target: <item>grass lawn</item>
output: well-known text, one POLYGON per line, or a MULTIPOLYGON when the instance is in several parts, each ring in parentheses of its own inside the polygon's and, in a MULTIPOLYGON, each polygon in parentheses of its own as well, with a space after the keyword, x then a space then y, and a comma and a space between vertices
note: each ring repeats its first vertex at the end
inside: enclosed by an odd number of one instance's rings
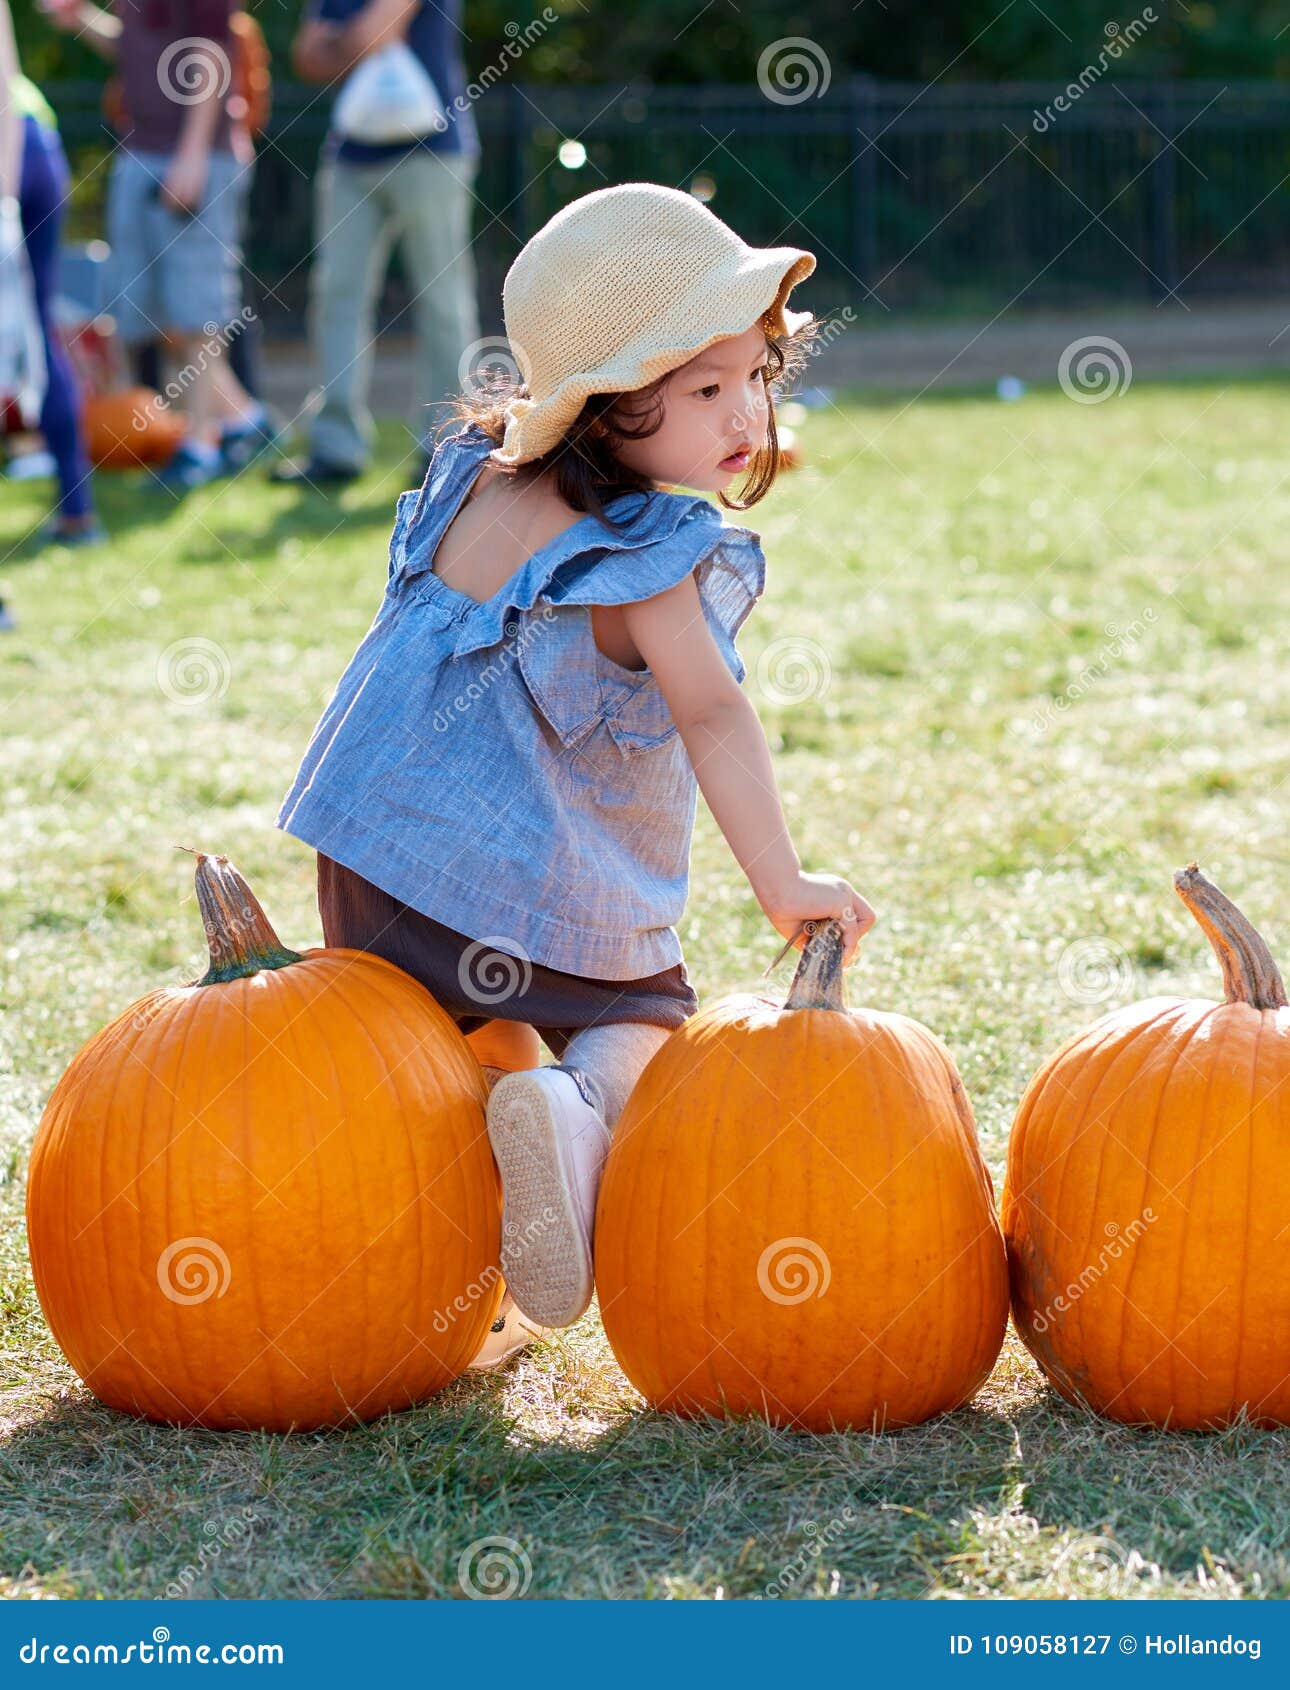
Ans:
MULTIPOLYGON (((1290 1596, 1289 1433, 1144 1434, 1099 1423, 1061 1404, 1011 1334, 993 1376, 968 1409, 889 1437, 788 1435, 759 1426, 679 1424, 648 1412, 617 1370, 595 1315, 492 1378, 459 1383, 429 1405, 357 1431, 293 1437, 201 1434, 137 1423, 98 1407, 51 1344, 30 1283, 22 1217, 27 1150, 45 1098, 78 1046, 147 988, 200 974, 204 949, 184 844, 228 853, 253 883, 286 944, 320 944, 310 852, 271 826, 310 729, 381 598, 398 473, 391 432, 382 465, 332 503, 248 476, 172 507, 101 478, 111 545, 96 554, 31 553, 23 537, 42 511, 30 487, 0 491, 0 584, 21 624, 0 639, 7 805, 0 841, 0 1304, 3 1310, 0 1595, 457 1597, 462 1552, 494 1536, 538 1596, 1290 1596)), ((809 462, 750 515, 771 561, 768 592, 740 638, 805 863, 847 873, 880 909, 881 923, 848 978, 852 1000, 916 1015, 943 1036, 961 1065, 998 1190, 1010 1123, 1025 1080, 1057 1043, 1109 1007, 1160 992, 1222 996, 1209 948, 1171 890, 1171 870, 1196 856, 1290 963, 1290 484, 1290 386, 1239 378, 1133 389, 1100 405, 1037 391, 1010 405, 990 397, 856 401, 812 413, 801 431, 809 462)), ((700 996, 755 986, 778 945, 702 806, 683 939, 700 996)))

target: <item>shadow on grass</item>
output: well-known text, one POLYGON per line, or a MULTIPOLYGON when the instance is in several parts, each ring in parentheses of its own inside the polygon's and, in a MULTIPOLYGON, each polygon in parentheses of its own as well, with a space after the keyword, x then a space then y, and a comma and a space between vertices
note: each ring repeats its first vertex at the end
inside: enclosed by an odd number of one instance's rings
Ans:
POLYGON ((285 1436, 181 1430, 144 1423, 99 1407, 80 1390, 60 1391, 3 1446, 0 1518, 7 1577, 61 1596, 461 1597, 476 1578, 499 1577, 512 1596, 691 1596, 759 1597, 1176 1594, 1206 1565, 1266 1584, 1284 1578, 1287 1522, 1276 1501, 1290 1435, 1239 1428, 1220 1436, 1133 1431, 1093 1420, 1042 1392, 1010 1413, 979 1403, 900 1434, 795 1434, 754 1422, 685 1421, 630 1405, 619 1382, 576 1361, 567 1375, 551 1345, 500 1374, 460 1380, 431 1403, 355 1429, 285 1436))

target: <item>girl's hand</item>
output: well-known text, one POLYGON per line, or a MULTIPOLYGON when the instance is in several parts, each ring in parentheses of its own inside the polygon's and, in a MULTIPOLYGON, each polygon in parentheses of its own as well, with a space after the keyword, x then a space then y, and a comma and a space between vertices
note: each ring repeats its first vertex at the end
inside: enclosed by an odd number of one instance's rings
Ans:
MULTIPOLYGON (((760 900, 764 912, 779 933, 786 939, 794 937, 804 921, 834 918, 841 923, 843 934, 843 962, 845 967, 853 961, 860 940, 875 923, 877 916, 870 904, 843 878, 827 874, 799 872, 793 880, 760 900)), ((796 949, 804 948, 807 935, 799 935, 796 940, 796 949)))

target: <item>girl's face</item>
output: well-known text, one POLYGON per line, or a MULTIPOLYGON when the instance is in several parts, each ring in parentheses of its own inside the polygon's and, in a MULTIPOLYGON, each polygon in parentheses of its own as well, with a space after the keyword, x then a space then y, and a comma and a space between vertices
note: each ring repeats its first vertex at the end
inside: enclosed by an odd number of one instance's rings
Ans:
POLYGON ((625 441, 614 453, 626 466, 658 483, 709 492, 722 491, 747 469, 751 457, 766 443, 769 402, 764 377, 767 364, 767 340, 759 323, 742 334, 719 341, 670 374, 662 388, 663 420, 658 430, 645 439, 625 441))

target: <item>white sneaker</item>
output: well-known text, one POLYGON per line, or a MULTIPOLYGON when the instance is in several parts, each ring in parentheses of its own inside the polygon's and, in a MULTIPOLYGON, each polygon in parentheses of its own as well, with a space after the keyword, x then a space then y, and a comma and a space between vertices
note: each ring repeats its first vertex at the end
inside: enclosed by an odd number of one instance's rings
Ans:
POLYGON ((509 1291, 504 1295, 493 1325, 477 1353, 468 1364, 468 1371, 492 1371, 501 1367, 514 1356, 534 1342, 546 1337, 546 1329, 533 1323, 519 1311, 509 1291))
POLYGON ((501 1268, 507 1287, 523 1315, 544 1326, 563 1327, 575 1322, 589 1305, 593 1290, 592 1237, 596 1199, 610 1136, 600 1116, 586 1103, 572 1075, 549 1067, 510 1074, 499 1081, 487 1101, 487 1129, 501 1177, 503 1196, 501 1268))

